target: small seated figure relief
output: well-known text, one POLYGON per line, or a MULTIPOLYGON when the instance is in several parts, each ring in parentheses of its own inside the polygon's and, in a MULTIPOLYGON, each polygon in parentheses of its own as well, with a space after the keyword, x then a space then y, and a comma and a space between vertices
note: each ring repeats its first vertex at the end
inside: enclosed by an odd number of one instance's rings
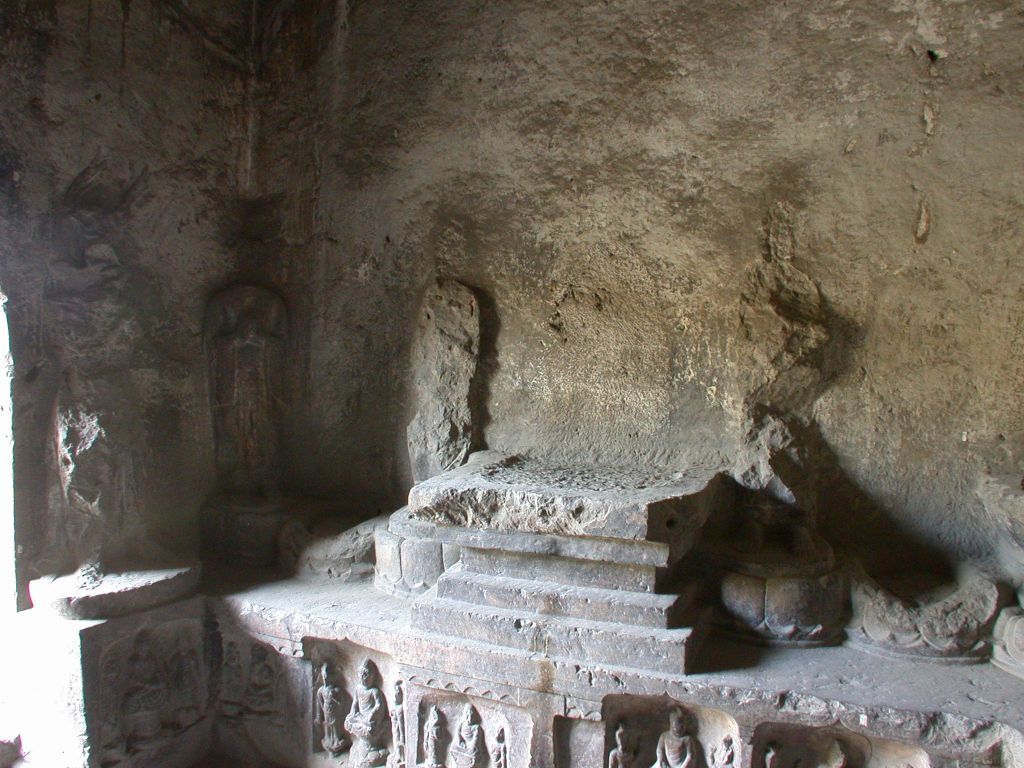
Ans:
POLYGON ((694 728, 689 716, 681 707, 674 707, 670 713, 670 726, 659 738, 656 750, 656 761, 651 768, 704 768, 704 753, 699 741, 691 732, 694 728))
POLYGON ((316 698, 315 723, 322 727, 323 733, 321 744, 324 750, 333 755, 338 755, 349 746, 349 742, 342 731, 340 721, 341 710, 342 706, 339 687, 330 682, 329 669, 328 663, 324 663, 321 670, 322 683, 317 691, 316 698))
POLYGON ((634 755, 627 745, 627 735, 624 723, 619 722, 615 734, 616 745, 609 754, 607 764, 607 768, 633 768, 634 764, 634 755))
POLYGON ((419 768, 444 768, 441 756, 443 727, 441 721, 441 714, 436 706, 432 705, 429 709, 423 728, 423 762, 419 763, 419 768))
POLYGON ((735 760, 735 747, 732 736, 727 735, 720 744, 716 747, 712 756, 712 768, 732 768, 735 760))
POLYGON ((359 670, 359 683, 354 693, 352 706, 344 724, 345 728, 353 737, 353 744, 350 756, 350 765, 359 768, 371 768, 385 764, 390 753, 386 745, 388 726, 388 715, 384 696, 376 684, 377 677, 375 667, 371 661, 365 659, 359 670))
POLYGON ((162 728, 163 713, 168 701, 168 692, 153 646, 152 638, 148 630, 143 629, 138 632, 134 640, 134 648, 128 659, 125 679, 129 682, 122 698, 122 728, 130 751, 135 751, 139 746, 160 736, 162 728))
POLYGON ((781 753, 781 747, 775 742, 770 742, 765 746, 764 759, 764 768, 782 768, 781 753))
POLYGON ((247 681, 244 694, 246 708, 253 714, 264 716, 276 714, 276 700, 277 670, 267 649, 263 645, 252 645, 250 656, 247 681))
POLYGON ((456 729, 455 739, 449 750, 454 768, 474 768, 477 764, 480 727, 476 710, 473 705, 466 703, 456 729))
POLYGON ((396 680, 393 689, 393 701, 389 712, 392 725, 392 747, 387 764, 389 768, 405 768, 405 755, 406 749, 404 691, 402 680, 396 680))
POLYGON ((490 768, 508 768, 508 754, 504 727, 501 727, 496 735, 495 742, 490 751, 490 768))

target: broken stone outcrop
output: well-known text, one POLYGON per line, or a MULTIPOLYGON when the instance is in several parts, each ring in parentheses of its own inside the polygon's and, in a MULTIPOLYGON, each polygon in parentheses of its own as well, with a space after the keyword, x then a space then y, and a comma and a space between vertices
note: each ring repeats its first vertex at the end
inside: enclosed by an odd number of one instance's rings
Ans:
POLYGON ((412 364, 416 411, 407 429, 407 442, 413 478, 417 482, 462 465, 478 442, 476 431, 481 425, 475 425, 474 384, 480 356, 481 321, 479 302, 472 289, 453 280, 439 280, 428 288, 420 312, 412 364))

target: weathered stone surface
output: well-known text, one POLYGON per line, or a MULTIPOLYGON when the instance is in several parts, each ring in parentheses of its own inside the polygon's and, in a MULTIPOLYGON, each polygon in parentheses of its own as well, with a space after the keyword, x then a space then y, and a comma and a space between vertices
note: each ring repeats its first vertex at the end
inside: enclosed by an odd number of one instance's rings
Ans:
POLYGON ((623 624, 667 628, 674 625, 683 609, 689 604, 689 598, 673 594, 657 594, 616 589, 608 589, 514 577, 509 575, 494 576, 468 571, 457 565, 448 569, 437 584, 437 596, 441 598, 517 610, 540 615, 551 615, 582 618, 623 624))
POLYGON ((480 413, 474 413, 474 383, 479 361, 481 325, 479 304, 472 289, 453 280, 441 279, 427 289, 420 311, 412 365, 416 412, 407 429, 407 442, 413 479, 417 482, 462 465, 479 440, 474 428, 474 416, 480 413))
POLYGON ((1017 605, 1002 610, 993 631, 993 654, 992 661, 1001 668, 1024 679, 1024 611, 1017 605))
MULTIPOLYGON (((1000 664, 1017 670, 1018 612, 1008 609, 991 637, 998 597, 1024 581, 1024 420, 1020 348, 1021 15, 1004 2, 783 4, 531 2, 50 1, 9 3, 0 14, 0 266, 11 331, 17 572, 22 605, 30 579, 57 572, 100 587, 56 598, 61 611, 95 610, 107 575, 134 570, 164 545, 194 556, 201 518, 213 522, 213 549, 242 570, 164 637, 174 604, 104 622, 43 617, 62 629, 29 634, 29 689, 52 707, 33 733, 37 763, 163 764, 194 762, 211 746, 236 762, 309 767, 400 758, 394 720, 364 719, 359 750, 347 754, 314 718, 313 692, 391 696, 393 683, 408 682, 404 765, 510 768, 695 761, 747 767, 1013 765, 1022 763, 1020 682, 983 663, 961 673, 938 662, 983 661, 992 641, 1000 664), (694 674, 664 628, 692 584, 720 594, 749 628, 797 641, 835 630, 845 594, 834 565, 856 557, 873 576, 851 632, 870 649, 909 654, 915 661, 867 658, 849 647, 764 652, 708 642, 709 669, 694 674), (482 446, 521 460, 472 487, 449 489, 379 536, 378 592, 359 578, 368 538, 359 532, 313 553, 302 579, 271 582, 309 546, 276 497, 282 490, 325 498, 360 521, 397 507, 414 476, 448 469, 482 446), (782 517, 753 512, 715 548, 718 472, 784 505, 782 517), (882 589, 890 573, 949 572, 976 560, 992 582, 906 600, 882 589), (381 679, 356 685, 359 664, 370 658, 381 679), (206 685, 189 683, 196 660, 214 670, 206 685), (225 506, 205 516, 202 500, 227 495, 225 506)), ((177 579, 142 589, 126 610, 174 596, 177 579)))
POLYGON ((30 644, 32 657, 26 667, 15 671, 23 698, 20 716, 24 751, 33 764, 87 768, 97 764, 122 768, 147 768, 154 765, 181 768, 193 766, 211 749, 210 666, 203 620, 203 599, 194 598, 121 617, 99 621, 61 619, 37 610, 19 617, 19 625, 30 644))
POLYGON ((928 594, 916 601, 904 599, 887 591, 862 574, 857 577, 853 589, 853 614, 851 625, 854 639, 866 647, 877 651, 942 662, 963 663, 985 661, 991 653, 991 632, 997 616, 1000 602, 998 588, 981 574, 970 574, 951 592, 934 596, 928 594))
POLYGON ((80 573, 61 577, 46 577, 32 581, 29 588, 34 607, 68 619, 103 619, 141 611, 188 597, 197 590, 202 568, 198 564, 189 566, 117 573, 106 573, 84 582, 80 573))
POLYGON ((279 564, 285 569, 300 575, 319 576, 342 580, 359 577, 371 571, 374 565, 375 537, 378 530, 387 527, 387 516, 381 516, 350 527, 343 522, 329 519, 309 531, 298 521, 293 520, 279 536, 279 564))
POLYGON ((409 514, 413 517, 441 524, 475 528, 617 538, 639 540, 663 536, 671 541, 683 540, 705 521, 711 509, 707 490, 714 475, 661 473, 640 468, 560 465, 518 456, 508 457, 492 452, 475 453, 466 466, 415 485, 409 495, 409 514))

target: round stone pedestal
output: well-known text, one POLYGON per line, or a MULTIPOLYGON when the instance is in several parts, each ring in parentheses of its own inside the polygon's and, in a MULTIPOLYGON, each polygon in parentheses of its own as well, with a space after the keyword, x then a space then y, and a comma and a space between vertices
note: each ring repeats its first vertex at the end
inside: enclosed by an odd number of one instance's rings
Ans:
POLYGON ((720 578, 719 599, 725 628, 749 639, 768 644, 835 645, 843 641, 848 590, 846 577, 835 566, 835 558, 831 547, 814 529, 813 519, 804 510, 777 501, 759 500, 747 505, 738 516, 731 529, 706 547, 713 569, 720 578))

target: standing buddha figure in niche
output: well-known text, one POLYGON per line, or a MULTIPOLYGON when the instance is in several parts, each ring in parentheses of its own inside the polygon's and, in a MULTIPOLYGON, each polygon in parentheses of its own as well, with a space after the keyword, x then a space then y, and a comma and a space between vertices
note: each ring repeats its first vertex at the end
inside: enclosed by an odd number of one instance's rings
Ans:
POLYGON ((329 665, 324 663, 321 671, 322 683, 317 692, 315 717, 316 723, 322 727, 323 733, 321 744, 325 751, 333 755, 339 754, 350 744, 341 729, 340 718, 341 703, 340 696, 340 689, 330 682, 329 665))
POLYGON ((403 684, 401 680, 395 680, 393 690, 393 701, 390 711, 392 726, 392 748, 388 760, 388 768, 404 768, 405 764, 406 739, 405 732, 405 713, 403 684))
POLYGON ((423 748, 424 760, 419 764, 420 768, 442 768, 441 740, 443 728, 439 708, 435 705, 430 705, 423 729, 423 748))
POLYGON ((210 373, 216 460, 221 489, 233 498, 248 501, 274 499, 278 494, 283 352, 286 332, 286 313, 282 300, 270 291, 254 286, 235 286, 216 295, 208 304, 206 328, 210 373))

